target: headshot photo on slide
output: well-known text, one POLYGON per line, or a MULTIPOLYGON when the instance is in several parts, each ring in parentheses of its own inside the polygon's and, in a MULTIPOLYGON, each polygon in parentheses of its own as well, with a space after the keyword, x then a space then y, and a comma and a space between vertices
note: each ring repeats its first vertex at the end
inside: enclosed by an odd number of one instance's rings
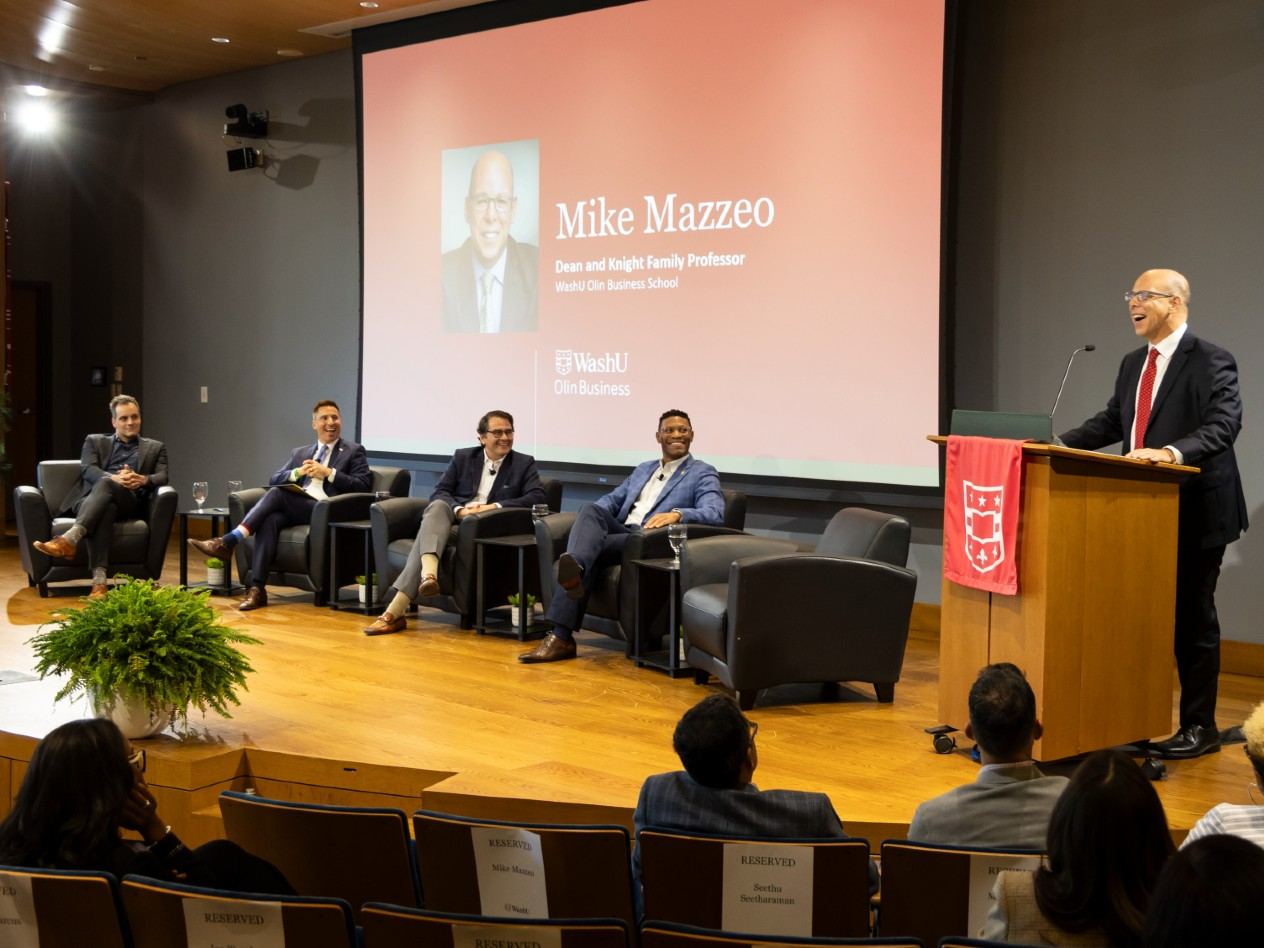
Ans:
POLYGON ((485 333, 535 332, 538 320, 539 141, 532 139, 444 150, 442 154, 442 319, 444 332, 485 333))

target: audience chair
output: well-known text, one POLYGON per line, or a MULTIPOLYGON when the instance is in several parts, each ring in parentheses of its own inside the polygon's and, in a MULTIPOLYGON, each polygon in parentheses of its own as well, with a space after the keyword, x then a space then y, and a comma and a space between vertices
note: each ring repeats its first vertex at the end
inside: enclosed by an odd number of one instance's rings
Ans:
POLYGON ((641 928, 641 948, 779 948, 783 946, 889 946, 893 948, 925 948, 919 940, 911 938, 877 938, 779 937, 732 933, 660 921, 646 921, 641 928))
MULTIPOLYGON (((406 497, 410 488, 411 474, 404 468, 371 466, 372 483, 369 491, 341 494, 316 502, 310 523, 287 527, 280 531, 275 560, 266 582, 271 585, 295 587, 313 592, 315 605, 323 606, 338 589, 353 582, 356 574, 362 571, 362 538, 347 531, 338 537, 339 547, 339 576, 330 578, 330 523, 369 520, 369 511, 377 492, 386 492, 392 497, 406 497)), ((229 495, 230 526, 237 527, 250 509, 262 499, 268 488, 251 488, 229 495)), ((253 535, 237 545, 234 552, 239 576, 246 580, 250 570, 255 542, 253 535)))
POLYGON ((858 681, 873 683, 879 702, 891 702, 902 669, 917 575, 906 567, 910 528, 905 518, 859 508, 847 508, 834 515, 813 553, 799 552, 789 541, 749 536, 716 537, 688 541, 681 561, 682 617, 687 659, 701 685, 712 674, 736 693, 742 710, 753 708, 759 689, 788 683, 858 681))
POLYGON ((937 948, 1038 948, 1038 946, 1014 942, 1000 942, 992 940, 954 936, 946 936, 938 942, 937 948))
MULTIPOLYGON (((229 912, 249 915, 261 902, 280 906, 285 948, 357 948, 355 928, 350 905, 341 899, 255 894, 185 885, 129 874, 122 882, 122 896, 135 948, 186 948, 191 944, 186 926, 186 903, 213 902, 223 903, 229 912)), ((241 944, 249 944, 249 931, 243 933, 241 944)), ((96 945, 91 940, 82 945, 96 945)))
MULTIPOLYGON (((632 535, 624 548, 621 562, 604 570, 598 582, 590 592, 582 627, 624 641, 631 655, 638 593, 639 571, 628 565, 635 559, 668 558, 673 555, 668 542, 668 529, 663 527, 632 535)), ((541 600, 546 610, 550 604, 556 580, 556 561, 565 550, 576 512, 567 512, 547 517, 535 525, 540 573, 541 600)), ((688 523, 688 543, 706 537, 741 533, 745 526, 747 499, 745 492, 724 489, 725 515, 721 526, 688 523)), ((656 640, 667 633, 667 604, 664 599, 658 615, 643 620, 643 628, 660 630, 657 636, 652 633, 647 641, 641 643, 643 652, 653 651, 660 646, 656 640)))
POLYGON ((474 819, 422 810, 412 815, 425 906, 432 910, 473 915, 492 914, 483 912, 472 832, 477 827, 530 831, 540 837, 541 857, 544 865, 548 912, 551 918, 619 918, 631 925, 635 923, 630 863, 630 836, 623 826, 528 823, 474 819))
MULTIPOLYGON (((1026 850, 958 847, 903 840, 885 840, 881 846, 882 886, 877 931, 884 936, 909 935, 919 938, 928 945, 936 945, 945 936, 971 936, 970 908, 972 899, 985 901, 995 879, 994 873, 987 877, 984 892, 971 891, 971 862, 982 861, 999 869, 1031 869, 1037 865, 1042 853, 1026 850)), ((975 918, 980 929, 983 918, 975 918)))
MULTIPOLYGON (((533 534, 530 508, 501 508, 468 516, 454 524, 440 562, 440 595, 418 599, 418 603, 458 614, 462 629, 472 628, 475 618, 477 591, 477 544, 480 539, 533 534)), ((413 547, 428 500, 423 498, 401 497, 373 504, 371 511, 374 556, 378 575, 378 598, 388 604, 391 596, 389 589, 402 570, 413 547)), ((485 601, 489 606, 504 603, 508 595, 517 591, 516 559, 508 555, 499 560, 488 555, 485 559, 486 574, 483 578, 485 601)), ((563 488, 561 480, 541 478, 550 511, 560 511, 563 488)), ((538 570, 530 561, 526 573, 529 594, 539 597, 538 570)), ((534 549, 527 556, 534 558, 534 549)))
MULTIPOLYGON (((80 543, 73 561, 51 558, 34 549, 33 543, 62 535, 73 525, 74 517, 60 515, 63 500, 79 479, 81 468, 79 460, 46 460, 37 465, 37 487, 19 486, 14 489, 14 505, 21 561, 30 586, 37 586, 42 597, 50 595, 47 583, 92 578, 87 559, 88 539, 80 543)), ((178 503, 178 492, 169 486, 162 486, 150 496, 147 507, 137 518, 114 522, 109 568, 110 575, 125 575, 140 579, 160 579, 178 503)))
POLYGON ((863 938, 870 933, 869 894, 869 847, 865 839, 798 839, 731 837, 681 833, 649 827, 638 834, 645 918, 717 930, 722 928, 724 888, 724 852, 727 845, 747 845, 753 848, 763 845, 798 846, 813 853, 813 901, 810 928, 813 937, 863 938))
POLYGON ((366 901, 378 899, 406 905, 421 905, 415 858, 405 813, 399 809, 295 803, 224 790, 219 799, 227 838, 277 866, 299 894, 343 899, 356 909, 366 901))
MULTIPOLYGON (((588 919, 530 919, 446 913, 415 909, 375 902, 366 904, 360 917, 367 948, 455 948, 462 935, 486 939, 488 944, 513 942, 524 945, 539 943, 545 933, 556 934, 562 948, 630 948, 629 930, 625 922, 614 918, 588 919)), ((470 944, 469 940, 461 940, 459 944, 470 944)))
MULTIPOLYGON (((82 948, 88 944, 96 948, 123 948, 130 944, 116 880, 112 874, 102 872, 23 868, 0 866, 0 885, 13 881, 30 886, 40 948, 82 948)), ((0 934, 0 944, 7 944, 6 937, 0 934)))

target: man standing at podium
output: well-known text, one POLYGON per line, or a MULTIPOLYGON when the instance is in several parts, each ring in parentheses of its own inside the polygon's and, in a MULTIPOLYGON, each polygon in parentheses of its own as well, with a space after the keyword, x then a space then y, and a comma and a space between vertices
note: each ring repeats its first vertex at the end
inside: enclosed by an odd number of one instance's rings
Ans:
POLYGON ((1124 356, 1107 409, 1060 437, 1069 448, 1095 449, 1121 441, 1127 457, 1154 462, 1180 463, 1200 467, 1201 473, 1185 480, 1180 489, 1175 628, 1175 653, 1181 686, 1179 731, 1154 747, 1165 758, 1190 758, 1220 750, 1215 714, 1220 656, 1220 630, 1214 596, 1225 548, 1247 528, 1247 512, 1233 445, 1241 426, 1242 411, 1236 363, 1231 353, 1191 333, 1187 325, 1190 291, 1187 279, 1174 270, 1158 269, 1143 272, 1125 296, 1135 333, 1148 343, 1124 356))

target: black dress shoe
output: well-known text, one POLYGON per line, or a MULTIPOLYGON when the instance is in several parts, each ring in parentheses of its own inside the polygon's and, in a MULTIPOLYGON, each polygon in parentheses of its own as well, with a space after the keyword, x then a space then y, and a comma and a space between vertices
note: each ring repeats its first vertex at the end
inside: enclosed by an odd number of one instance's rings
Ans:
POLYGON ((518 662, 529 664, 553 662, 575 658, 577 653, 576 645, 573 640, 563 639, 550 632, 535 649, 518 655, 518 662))
POLYGON ((1217 728, 1192 725, 1181 728, 1171 738, 1151 745, 1156 755, 1164 759, 1189 759, 1220 751, 1220 738, 1217 728))

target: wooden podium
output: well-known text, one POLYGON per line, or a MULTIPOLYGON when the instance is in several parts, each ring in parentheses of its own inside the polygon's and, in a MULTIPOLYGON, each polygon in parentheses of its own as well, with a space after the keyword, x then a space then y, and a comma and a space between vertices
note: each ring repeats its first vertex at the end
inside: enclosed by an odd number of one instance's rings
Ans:
MULTIPOLYGON (((1008 660, 1023 669, 1035 692, 1045 735, 1035 746, 1036 760, 1054 760, 1171 733, 1173 717, 1173 640, 1179 483, 1198 468, 1149 462, 1032 442, 1023 446, 1023 484, 1018 543, 1018 595, 1002 596, 943 581, 941 619, 939 721, 963 728, 968 721, 968 692, 981 667, 1008 660)), ((965 538, 944 536, 944 543, 965 542, 965 538)))

